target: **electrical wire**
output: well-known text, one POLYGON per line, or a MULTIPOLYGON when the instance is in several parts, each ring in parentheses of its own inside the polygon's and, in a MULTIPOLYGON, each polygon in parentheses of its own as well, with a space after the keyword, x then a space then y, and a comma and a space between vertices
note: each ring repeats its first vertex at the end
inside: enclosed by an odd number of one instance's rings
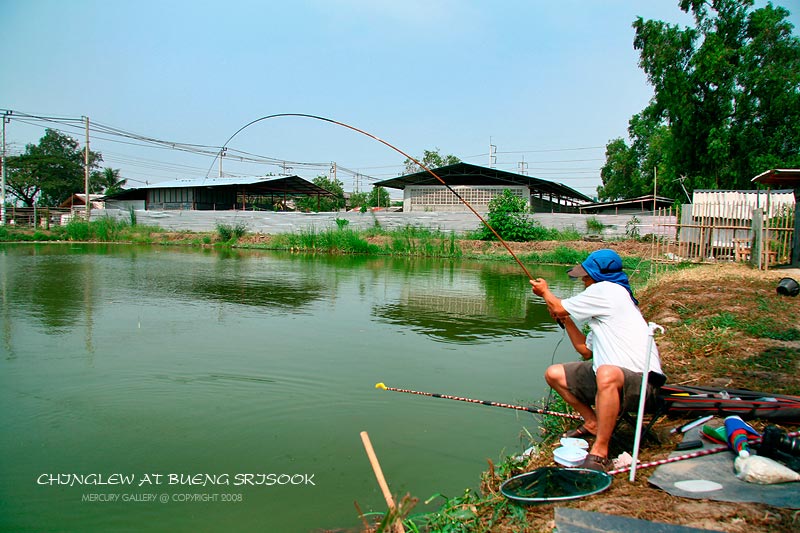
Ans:
MULTIPOLYGON (((253 153, 233 148, 202 144, 171 141, 130 131, 100 122, 89 121, 89 130, 95 140, 143 148, 177 151, 210 158, 215 161, 222 152, 226 161, 270 167, 283 170, 289 167, 293 169, 327 173, 331 163, 292 161, 253 153)), ((37 114, 11 110, 0 110, 15 121, 37 127, 43 127, 42 124, 58 126, 56 130, 66 133, 84 133, 86 119, 48 114, 37 114)), ((404 165, 386 165, 363 167, 359 171, 337 164, 337 169, 346 175, 371 183, 403 173, 404 165), (363 170, 378 170, 380 169, 397 169, 397 173, 364 173, 363 170)), ((527 170, 539 175, 556 176, 562 181, 575 180, 598 180, 599 169, 591 170, 565 169, 529 166, 527 170)), ((497 154, 514 154, 568 152, 599 149, 604 147, 597 146, 493 152, 497 154)), ((148 164, 139 164, 139 168, 148 168, 162 170, 169 172, 197 172, 199 167, 171 168, 169 163, 153 160, 148 164)), ((540 165, 559 164, 577 162, 604 161, 604 159, 564 159, 549 161, 531 161, 526 163, 540 165)), ((500 162, 494 166, 509 168, 518 163, 500 162)), ((466 158, 484 157, 489 154, 478 154, 466 158)), ((595 186, 577 187, 594 191, 595 186)), ((228 176, 237 174, 232 172, 227 172, 228 176)), ((124 162, 123 159, 110 159, 124 162)))

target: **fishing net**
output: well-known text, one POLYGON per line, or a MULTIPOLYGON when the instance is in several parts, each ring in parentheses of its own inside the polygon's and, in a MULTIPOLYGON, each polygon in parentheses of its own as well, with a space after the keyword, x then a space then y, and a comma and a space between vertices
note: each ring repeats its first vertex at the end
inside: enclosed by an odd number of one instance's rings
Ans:
POLYGON ((504 482, 500 488, 501 493, 506 497, 514 501, 530 503, 541 502, 548 502, 575 499, 602 492, 610 486, 612 480, 611 476, 606 473, 589 469, 571 468, 542 467, 527 473, 516 476, 504 482))

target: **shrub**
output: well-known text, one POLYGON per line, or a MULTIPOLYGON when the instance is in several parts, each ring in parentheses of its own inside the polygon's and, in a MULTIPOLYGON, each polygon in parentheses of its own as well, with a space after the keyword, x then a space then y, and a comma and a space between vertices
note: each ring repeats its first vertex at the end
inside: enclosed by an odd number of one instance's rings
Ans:
POLYGON ((626 224, 626 236, 637 241, 640 237, 640 231, 638 225, 642 222, 634 214, 626 224))
POLYGON ((104 216, 89 224, 89 232, 90 236, 103 241, 116 241, 122 231, 128 225, 123 221, 118 220, 107 216, 104 216))
POLYGON ((90 227, 88 222, 78 218, 71 218, 66 226, 66 233, 69 240, 78 241, 85 241, 89 239, 90 235, 90 227))
POLYGON ((235 225, 231 225, 223 223, 216 223, 216 230, 221 242, 229 242, 240 238, 246 234, 247 228, 244 223, 239 222, 235 225))
POLYGON ((606 225, 601 222, 600 220, 595 217, 590 217, 586 219, 586 223, 587 231, 591 233, 602 233, 606 225))
MULTIPOLYGON (((493 198, 489 203, 489 212, 487 218, 488 223, 502 239, 512 241, 543 240, 548 238, 550 232, 536 221, 528 219, 526 215, 529 211, 527 200, 512 193, 509 189, 505 189, 501 194, 493 198)), ((484 240, 491 240, 496 237, 488 228, 484 227, 479 229, 480 238, 484 240)))

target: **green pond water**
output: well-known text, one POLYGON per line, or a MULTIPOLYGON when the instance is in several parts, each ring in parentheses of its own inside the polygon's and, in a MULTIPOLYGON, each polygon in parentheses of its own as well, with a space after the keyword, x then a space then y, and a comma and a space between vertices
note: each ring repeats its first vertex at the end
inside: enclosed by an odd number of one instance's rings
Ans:
MULTIPOLYGON (((115 245, 0 245, 0 402, 0 530, 23 532, 277 531, 300 532, 359 526, 354 500, 364 512, 384 510, 385 504, 361 442, 360 431, 368 432, 392 492, 425 499, 438 493, 452 497, 477 486, 487 458, 495 462, 528 446, 526 431, 536 435, 539 418, 529 413, 375 389, 375 384, 510 403, 539 403, 548 393, 541 373, 549 363, 577 358, 516 264, 185 249, 115 245)), ((580 290, 560 268, 530 266, 564 297, 580 290)), ((427 506, 420 501, 414 513, 438 508, 441 499, 427 506)))

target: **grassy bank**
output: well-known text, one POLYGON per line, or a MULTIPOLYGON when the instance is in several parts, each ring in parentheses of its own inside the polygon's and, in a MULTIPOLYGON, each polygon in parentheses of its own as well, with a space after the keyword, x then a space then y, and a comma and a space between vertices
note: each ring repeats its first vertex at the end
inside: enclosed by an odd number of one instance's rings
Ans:
MULTIPOLYGON (((366 230, 349 229, 347 220, 337 218, 337 226, 332 228, 310 228, 289 233, 270 235, 250 234, 244 225, 218 224, 214 232, 170 232, 155 226, 143 226, 131 221, 103 217, 89 222, 74 218, 65 226, 54 226, 47 230, 8 226, 0 227, 0 242, 51 241, 120 242, 198 246, 227 246, 239 248, 265 249, 298 252, 440 257, 446 258, 475 257, 509 260, 511 256, 505 251, 498 252, 492 242, 479 239, 480 234, 475 232, 463 235, 410 225, 397 229, 386 230, 378 225, 366 230)), ((564 246, 557 250, 526 253, 519 256, 530 262, 569 264, 587 255, 580 251, 564 246)), ((541 235, 549 241, 566 242, 580 240, 580 235, 573 230, 562 231, 549 229, 541 235)))

